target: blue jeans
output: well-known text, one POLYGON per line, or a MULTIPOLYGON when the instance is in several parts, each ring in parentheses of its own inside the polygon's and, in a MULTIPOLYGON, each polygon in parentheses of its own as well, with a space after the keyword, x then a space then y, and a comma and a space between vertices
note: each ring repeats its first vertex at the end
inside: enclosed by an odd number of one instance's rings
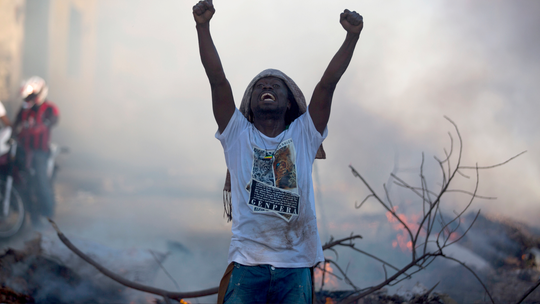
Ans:
POLYGON ((275 303, 312 304, 312 290, 311 273, 309 268, 276 268, 269 265, 245 266, 234 262, 234 268, 232 273, 224 300, 224 304, 251 303, 275 303))

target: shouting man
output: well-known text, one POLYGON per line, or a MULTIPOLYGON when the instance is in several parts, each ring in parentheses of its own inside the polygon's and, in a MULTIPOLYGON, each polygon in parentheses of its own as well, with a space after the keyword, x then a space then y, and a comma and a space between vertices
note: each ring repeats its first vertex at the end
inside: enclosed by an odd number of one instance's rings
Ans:
POLYGON ((232 220, 232 236, 228 259, 229 266, 221 282, 218 302, 233 303, 312 303, 312 268, 324 259, 317 228, 312 177, 312 165, 316 156, 325 157, 321 145, 326 135, 333 94, 337 84, 350 62, 363 25, 362 16, 346 9, 340 16, 340 23, 347 32, 345 40, 325 71, 320 81, 316 86, 308 108, 301 90, 289 77, 278 70, 270 69, 263 71, 252 80, 245 93, 239 110, 235 106, 232 90, 226 77, 217 51, 210 34, 209 23, 215 11, 212 1, 201 1, 192 8, 196 24, 201 59, 211 86, 213 113, 218 126, 216 136, 223 146, 228 171, 226 188, 231 190, 231 206, 226 209, 232 220))

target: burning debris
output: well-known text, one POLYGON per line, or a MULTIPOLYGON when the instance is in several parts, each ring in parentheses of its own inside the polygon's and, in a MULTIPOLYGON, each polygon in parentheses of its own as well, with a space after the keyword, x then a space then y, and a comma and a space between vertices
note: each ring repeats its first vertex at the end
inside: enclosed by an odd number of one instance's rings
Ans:
MULTIPOLYGON (((480 273, 484 278, 486 284, 496 303, 510 303, 515 302, 530 289, 540 282, 540 234, 539 230, 501 216, 489 214, 477 219, 473 230, 468 233, 461 245, 484 258, 491 268, 480 273)), ((540 303, 540 289, 536 288, 522 303, 540 303)))
POLYGON ((513 270, 520 269, 535 269, 540 272, 540 232, 524 224, 497 215, 489 214, 485 216, 479 216, 473 228, 460 244, 481 256, 495 269, 513 270))
MULTIPOLYGON (((0 281, 2 285, 0 289, 0 303, 53 303, 57 304, 68 303, 138 303, 141 296, 133 291, 105 277, 72 253, 62 244, 50 236, 42 235, 26 243, 24 248, 20 250, 8 249, 0 256, 0 281)), ((76 242, 97 258, 107 259, 106 264, 114 264, 125 269, 111 267, 125 276, 140 282, 147 283, 152 280, 159 267, 153 255, 162 261, 166 255, 155 253, 146 255, 143 251, 135 250, 124 252, 116 251, 97 244, 83 241, 76 242)))
MULTIPOLYGON (((17 293, 19 297, 24 296, 29 303, 74 303, 74 300, 78 298, 81 303, 90 303, 97 294, 101 298, 111 300, 125 300, 117 286, 106 289, 100 288, 94 284, 89 280, 84 280, 75 272, 58 261, 42 254, 41 239, 37 238, 38 239, 28 242, 23 250, 18 250, 8 249, 0 258, 0 280, 10 289, 17 293)), ((21 301, 17 301, 13 303, 26 303, 21 301)), ((96 299, 99 303, 100 299, 96 299)))
POLYGON ((29 296, 19 293, 8 287, 4 286, 0 287, 0 302, 3 303, 35 303, 34 299, 30 296, 29 296))
MULTIPOLYGON (((540 231, 509 219, 489 214, 478 216, 473 227, 460 243, 456 244, 446 254, 459 260, 472 269, 485 285, 489 291, 495 303, 518 303, 521 298, 527 304, 540 303, 540 290, 538 286, 540 282, 540 231)), ((433 264, 421 272, 413 276, 412 280, 404 281, 397 290, 382 289, 364 297, 353 303, 373 304, 412 303, 442 303, 446 304, 467 303, 492 303, 479 282, 470 271, 456 263, 443 260, 433 264), (430 290, 421 284, 413 282, 420 282, 432 284, 439 283, 430 290)), ((327 290, 319 290, 316 294, 317 303, 342 303, 349 297, 359 292, 352 290, 333 290, 333 285, 327 282, 338 279, 329 273, 337 269, 326 267, 325 285, 320 283, 323 278, 321 270, 316 271, 315 278, 316 286, 324 286, 327 290)), ((463 217, 465 222, 472 221, 476 214, 463 217)), ((359 290, 366 286, 357 286, 359 290)))
MULTIPOLYGON (((411 291, 399 294, 389 295, 387 289, 382 289, 371 294, 357 301, 358 304, 401 304, 405 303, 410 304, 453 304, 457 303, 447 295, 429 290, 424 286, 418 283, 411 291)), ((317 303, 330 304, 336 304, 341 303, 341 301, 349 296, 352 292, 342 291, 321 291, 316 293, 316 297, 317 303)))
MULTIPOLYGON (((367 201, 374 200, 387 210, 386 216, 394 230, 399 233, 391 245, 410 255, 409 263, 397 267, 374 255, 355 247, 353 236, 324 244, 323 249, 330 249, 337 253, 333 247, 347 247, 381 263, 384 271, 384 279, 370 287, 356 286, 347 271, 348 267, 343 269, 334 261, 326 259, 325 264, 329 262, 335 265, 344 282, 353 288, 347 296, 344 292, 334 292, 335 298, 329 297, 318 299, 324 302, 363 303, 371 299, 377 303, 449 303, 495 303, 499 301, 522 303, 538 303, 540 280, 536 255, 540 249, 540 239, 521 225, 506 225, 501 227, 484 220, 479 211, 470 217, 467 225, 462 224, 466 221, 465 214, 475 199, 493 199, 493 197, 478 195, 480 170, 491 169, 505 164, 526 152, 522 152, 503 162, 488 166, 466 166, 461 164, 463 147, 463 141, 456 124, 448 118, 444 117, 453 125, 458 141, 454 145, 454 138, 450 132, 450 151, 445 150, 445 158, 434 157, 439 169, 439 179, 433 188, 424 170, 425 159, 423 154, 420 169, 420 180, 408 181, 398 176, 394 171, 391 175, 391 179, 395 185, 419 202, 416 208, 420 213, 408 215, 398 211, 398 207, 386 184, 382 185, 386 195, 380 195, 356 169, 350 165, 353 176, 358 177, 369 192, 360 203, 355 203, 355 208, 360 209, 367 201), (395 295, 395 299, 371 298, 380 295, 388 297, 382 290, 386 287, 410 285, 413 276, 427 282, 438 282, 438 290, 448 291, 450 297, 443 301, 432 289, 416 298, 409 295, 402 297, 395 295), (442 213, 449 203, 456 199, 447 195, 452 192, 466 196, 466 204, 449 216, 442 213), (467 172, 475 172, 476 179, 472 190, 462 189, 452 189, 455 177, 471 178, 467 172), (502 282, 503 286, 521 286, 528 285, 529 287, 504 288, 495 284, 502 282), (477 220, 483 222, 480 229, 472 228, 477 220), (518 266, 520 276, 509 272, 518 266), (476 282, 469 282, 471 277, 476 282), (463 241, 464 245, 455 243, 463 241), (455 296, 461 299, 452 300, 455 296)), ((319 268, 322 272, 326 272, 326 267, 319 268)))

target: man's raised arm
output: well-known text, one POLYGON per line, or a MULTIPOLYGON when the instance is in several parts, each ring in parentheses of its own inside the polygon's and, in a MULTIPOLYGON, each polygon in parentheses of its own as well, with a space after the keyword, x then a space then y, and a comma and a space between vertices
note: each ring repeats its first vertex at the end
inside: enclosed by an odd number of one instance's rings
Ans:
POLYGON ((337 84, 349 65, 352 56, 361 31, 363 27, 363 18, 358 13, 350 11, 346 9, 340 16, 340 23, 347 32, 345 40, 339 50, 334 56, 315 89, 309 105, 309 112, 312 119, 317 130, 322 134, 325 129, 329 119, 333 94, 337 84))
POLYGON ((202 63, 204 67, 211 86, 213 111, 215 119, 218 125, 219 133, 223 132, 234 112, 235 106, 231 88, 229 83, 226 77, 216 48, 210 34, 209 23, 215 11, 211 0, 206 1, 199 1, 193 8, 193 15, 196 22, 196 27, 198 36, 199 48, 202 63))

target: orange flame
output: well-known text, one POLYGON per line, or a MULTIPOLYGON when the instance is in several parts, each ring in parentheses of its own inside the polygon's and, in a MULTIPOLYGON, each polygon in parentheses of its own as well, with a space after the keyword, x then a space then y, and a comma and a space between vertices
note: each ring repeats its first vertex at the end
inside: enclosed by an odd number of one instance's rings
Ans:
POLYGON ((460 237, 462 236, 456 232, 452 232, 448 230, 450 229, 446 229, 447 231, 448 234, 449 232, 448 241, 451 242, 455 241, 460 237))
POLYGON ((325 301, 325 304, 334 304, 336 303, 332 298, 328 297, 327 297, 325 301))
MULTIPOLYGON (((461 237, 462 236, 455 231, 453 233, 449 228, 445 228, 446 232, 450 234, 449 235, 448 240, 451 242, 455 241, 461 237)), ((459 218, 459 222, 462 223, 464 222, 463 218, 459 218)))
POLYGON ((404 252, 408 251, 412 251, 412 240, 411 240, 408 232, 403 225, 402 222, 406 224, 412 232, 416 232, 419 226, 418 221, 420 219, 420 215, 413 215, 408 217, 404 214, 399 214, 395 211, 399 208, 396 206, 391 209, 397 216, 401 221, 401 222, 393 215, 390 211, 386 212, 386 216, 388 220, 392 225, 393 229, 399 232, 396 238, 392 243, 393 248, 399 247, 404 252))
MULTIPOLYGON (((324 268, 326 272, 324 276, 324 286, 328 286, 332 288, 337 288, 338 286, 337 278, 328 273, 333 273, 333 269, 330 264, 331 263, 326 263, 324 268)), ((315 268, 314 277, 315 282, 315 286, 320 286, 322 279, 323 275, 323 271, 318 268, 315 268)))

